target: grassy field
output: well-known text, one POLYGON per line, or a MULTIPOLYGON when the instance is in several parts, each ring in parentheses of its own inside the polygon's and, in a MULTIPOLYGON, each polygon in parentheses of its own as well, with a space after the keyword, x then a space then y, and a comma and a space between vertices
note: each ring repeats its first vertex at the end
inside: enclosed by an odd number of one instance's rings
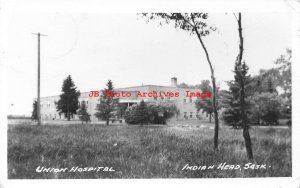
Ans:
POLYGON ((219 141, 219 150, 213 150, 213 131, 212 124, 206 124, 202 126, 195 125, 191 126, 183 122, 167 126, 143 126, 116 125, 106 126, 93 124, 83 125, 79 124, 66 126, 55 125, 38 127, 31 125, 9 125, 8 134, 8 177, 12 179, 33 178, 147 178, 211 178, 256 177, 284 177, 291 176, 292 167, 291 158, 291 129, 285 128, 267 128, 253 127, 250 132, 252 139, 254 156, 256 165, 265 164, 267 169, 243 169, 244 165, 249 162, 247 159, 241 130, 235 130, 221 125, 219 141), (69 172, 70 168, 77 167, 81 168, 90 167, 112 167, 114 171, 101 171, 69 172), (37 166, 48 168, 67 168, 66 172, 36 172, 37 166), (241 169, 218 169, 219 163, 225 163, 235 165, 240 165, 241 169), (182 170, 186 164, 190 166, 205 166, 208 168, 194 170, 186 169, 182 170), (213 168, 207 169, 213 164, 213 168))

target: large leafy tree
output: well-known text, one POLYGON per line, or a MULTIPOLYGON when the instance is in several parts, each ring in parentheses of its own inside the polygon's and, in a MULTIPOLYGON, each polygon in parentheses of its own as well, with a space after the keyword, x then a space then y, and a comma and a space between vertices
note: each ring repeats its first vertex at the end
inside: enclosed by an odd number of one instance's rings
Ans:
POLYGON ((284 91, 283 96, 284 97, 290 98, 291 96, 291 67, 292 51, 289 49, 287 49, 285 55, 281 55, 275 62, 275 64, 279 65, 278 69, 280 74, 280 78, 278 80, 279 84, 278 84, 283 90, 284 91))
POLYGON ((106 125, 109 125, 109 120, 112 118, 117 116, 119 111, 119 99, 113 95, 114 91, 113 82, 110 80, 109 79, 106 85, 108 87, 104 88, 102 95, 100 97, 100 104, 98 104, 96 108, 97 112, 95 114, 96 117, 98 118, 106 121, 106 125))
POLYGON ((185 83, 182 83, 177 86, 177 87, 186 89, 190 89, 194 87, 192 86, 191 86, 185 83))
POLYGON ((291 121, 292 103, 292 91, 291 84, 292 86, 291 79, 291 67, 292 51, 289 49, 287 49, 285 55, 281 55, 275 62, 275 64, 279 65, 278 69, 280 73, 279 83, 279 87, 282 88, 283 92, 281 95, 284 99, 284 103, 282 113, 283 111, 284 118, 289 118, 288 125, 291 125, 291 121))
POLYGON ((73 114, 76 114, 79 107, 79 104, 78 99, 80 95, 80 91, 76 88, 74 83, 70 75, 63 81, 62 91, 62 95, 61 93, 60 98, 56 103, 56 107, 59 114, 64 114, 68 121, 70 120, 71 116, 73 116, 73 114))
POLYGON ((279 70, 277 68, 273 68, 268 70, 262 69, 260 70, 258 75, 257 76, 253 76, 252 81, 254 91, 260 93, 266 92, 273 93, 277 93, 277 91, 276 89, 279 84, 279 80, 280 76, 279 70))
POLYGON ((275 93, 265 92, 263 93, 255 93, 252 98, 251 96, 251 101, 252 105, 251 106, 251 121, 256 124, 264 124, 271 125, 278 124, 278 120, 280 116, 283 102, 283 101, 284 100, 275 93))
POLYGON ((32 122, 34 119, 34 121, 38 120, 37 109, 37 101, 34 101, 33 104, 33 109, 31 117, 32 122))
POLYGON ((209 66, 211 74, 211 78, 213 89, 213 99, 212 103, 214 115, 215 123, 214 144, 214 148, 217 149, 218 147, 218 136, 219 124, 217 107, 217 103, 216 99, 217 95, 216 80, 212 63, 207 49, 204 43, 203 38, 210 34, 211 32, 216 30, 216 28, 208 25, 207 21, 208 17, 208 13, 142 13, 141 15, 147 18, 147 21, 155 19, 159 19, 161 25, 174 23, 174 27, 181 29, 195 35, 200 43, 203 50, 205 54, 207 62, 209 66))
MULTIPOLYGON (((282 109, 280 114, 281 118, 285 118, 289 119, 287 124, 291 124, 291 110, 292 106, 291 99, 291 64, 292 52, 290 49, 286 49, 286 54, 282 55, 277 59, 276 58, 275 64, 278 65, 277 67, 265 70, 260 70, 258 75, 253 77, 252 82, 254 92, 258 92, 253 96, 263 93, 274 93, 282 98, 282 109)), ((257 123, 260 121, 257 119, 257 123)), ((259 112, 260 116, 262 114, 259 112)))
POLYGON ((278 89, 282 90, 281 95, 283 98, 287 98, 291 96, 291 64, 292 52, 290 49, 286 49, 286 54, 282 55, 278 58, 275 60, 275 64, 278 65, 276 68, 266 69, 268 70, 262 69, 259 71, 259 75, 253 77, 253 80, 255 84, 256 92, 262 93, 263 92, 267 92, 271 93, 276 92, 277 94, 277 89, 278 89))
MULTIPOLYGON (((209 122, 211 122, 211 117, 213 113, 213 108, 212 99, 210 98, 197 98, 197 100, 195 102, 195 106, 198 112, 201 110, 202 110, 202 113, 205 113, 209 115, 209 122)), ((204 80, 201 82, 202 83, 196 86, 202 91, 200 92, 212 92, 212 89, 210 85, 210 81, 208 80, 204 80)))

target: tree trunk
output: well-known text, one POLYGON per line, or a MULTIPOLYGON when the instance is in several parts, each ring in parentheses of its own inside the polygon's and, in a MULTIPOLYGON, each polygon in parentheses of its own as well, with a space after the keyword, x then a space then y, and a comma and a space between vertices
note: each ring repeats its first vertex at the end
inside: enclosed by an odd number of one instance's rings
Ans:
POLYGON ((251 138, 249 132, 249 128, 248 126, 244 126, 243 129, 243 135, 245 142, 246 149, 248 158, 251 160, 253 160, 253 156, 252 147, 251 138))
POLYGON ((216 85, 215 81, 214 70, 211 63, 208 52, 203 42, 200 34, 196 28, 195 31, 199 40, 206 55, 207 60, 210 68, 211 73, 211 77, 213 89, 213 110, 215 123, 214 134, 214 149, 218 149, 218 137, 219 125, 218 116, 217 105, 216 98, 217 92, 216 85))
POLYGON ((67 114, 67 120, 70 121, 70 117, 69 106, 67 106, 68 111, 67 114))
POLYGON ((109 124, 109 118, 107 118, 106 123, 107 127, 109 124))
POLYGON ((213 87, 213 106, 215 123, 214 138, 214 148, 217 149, 218 147, 218 136, 219 126, 218 115, 216 101, 216 92, 217 94, 216 90, 215 79, 212 73, 213 87))
POLYGON ((210 112, 209 117, 209 123, 211 123, 211 116, 212 114, 210 112))
POLYGON ((246 149, 248 157, 251 160, 253 160, 252 145, 250 136, 249 131, 249 126, 247 122, 247 118, 245 112, 245 103, 244 99, 245 99, 244 87, 244 83, 242 80, 241 84, 240 97, 240 107, 242 120, 243 134, 243 135, 245 142, 246 149))
MULTIPOLYGON (((247 122, 247 119, 245 111, 245 90, 244 86, 245 86, 244 78, 241 72, 239 72, 239 77, 240 77, 239 81, 240 85, 240 106, 241 116, 243 131, 243 135, 245 142, 246 149, 248 157, 251 160, 253 160, 252 145, 250 136, 249 131, 249 126, 247 122)), ((238 21, 239 31, 240 44, 239 47, 239 55, 238 60, 239 66, 241 66, 243 51, 243 38, 242 34, 241 17, 241 13, 239 13, 238 21)), ((238 70, 241 71, 241 69, 238 70)))

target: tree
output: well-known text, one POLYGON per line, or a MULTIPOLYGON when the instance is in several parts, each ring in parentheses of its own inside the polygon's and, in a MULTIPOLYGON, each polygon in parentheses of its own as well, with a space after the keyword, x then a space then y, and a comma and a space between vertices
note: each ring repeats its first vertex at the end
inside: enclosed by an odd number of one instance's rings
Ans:
MULTIPOLYGON (((197 100, 195 102, 195 106, 198 112, 201 110, 202 110, 202 113, 205 113, 209 115, 209 121, 211 124, 211 117, 213 113, 213 106, 211 98, 197 98, 197 100)), ((212 90, 211 86, 210 85, 210 81, 208 80, 204 80, 201 82, 202 83, 196 86, 203 92, 211 92, 212 90)))
POLYGON ((180 84, 176 87, 181 88, 182 88, 186 89, 192 87, 190 86, 189 85, 185 83, 182 83, 180 84))
POLYGON ((90 122, 90 115, 88 114, 86 105, 84 101, 82 101, 79 109, 77 113, 79 117, 82 122, 82 125, 85 120, 86 124, 89 120, 90 122))
POLYGON ((268 92, 273 93, 273 92, 277 93, 277 91, 276 89, 279 83, 278 81, 280 78, 279 70, 275 68, 274 68, 266 70, 262 69, 259 71, 259 75, 253 77, 253 79, 252 79, 254 91, 259 93, 268 92))
POLYGON ((138 104, 133 105, 126 109, 125 116, 125 122, 129 124, 138 124, 142 126, 150 121, 150 109, 148 105, 143 100, 138 104))
POLYGON ((76 114, 79 107, 79 104, 78 99, 80 95, 80 91, 76 88, 74 83, 70 75, 63 81, 62 91, 62 95, 61 93, 60 98, 56 104, 56 108, 60 115, 62 112, 67 118, 67 119, 69 122, 72 115, 73 117, 73 114, 76 114))
POLYGON ((202 110, 202 113, 207 113, 205 114, 209 115, 209 123, 211 123, 211 117, 213 113, 213 109, 212 100, 210 98, 206 98, 202 99, 203 98, 197 98, 197 100, 195 102, 195 106, 198 112, 201 110, 202 110))
POLYGON ((95 113, 95 116, 101 119, 106 121, 106 125, 109 125, 109 122, 110 118, 116 117, 117 113, 119 112, 118 107, 119 109, 119 100, 114 94, 113 96, 114 90, 113 84, 111 80, 108 80, 107 84, 105 85, 108 87, 104 88, 103 93, 100 97, 100 104, 97 105, 96 110, 99 111, 95 113))
POLYGON ((275 64, 280 66, 266 70, 263 70, 263 69, 259 71, 259 75, 253 77, 253 86, 255 92, 262 93, 273 93, 280 94, 280 96, 283 100, 282 101, 284 105, 282 105, 282 109, 280 114, 281 118, 285 118, 289 119, 287 124, 290 125, 291 123, 291 111, 292 107, 291 96, 291 65, 292 51, 289 49, 287 49, 285 54, 276 59, 275 64))
POLYGON ((250 106, 249 99, 248 97, 251 96, 251 78, 248 74, 248 69, 249 69, 245 62, 243 62, 241 66, 238 61, 235 63, 234 72, 234 80, 230 81, 227 82, 227 83, 229 87, 229 91, 224 91, 222 94, 222 99, 219 101, 223 104, 218 106, 221 106, 225 108, 225 109, 222 115, 223 119, 225 123, 234 127, 234 128, 238 128, 242 127, 242 117, 240 107, 240 102, 241 80, 243 77, 244 95, 244 108, 246 111, 246 113, 249 113, 250 106))
POLYGON ((289 119, 287 123, 289 125, 291 125, 292 121, 291 123, 292 101, 291 82, 291 65, 292 51, 289 49, 287 49, 285 55, 281 55, 274 63, 281 66, 278 69, 280 73, 279 82, 279 87, 281 87, 282 88, 284 92, 280 95, 283 97, 284 101, 283 111, 284 118, 288 118, 289 119))
POLYGON ((247 121, 246 107, 245 100, 246 96, 245 95, 245 88, 247 81, 247 74, 248 68, 245 63, 246 62, 242 63, 243 52, 244 50, 243 45, 242 24, 242 17, 240 12, 237 19, 238 25, 238 29, 240 42, 239 47, 239 54, 237 57, 236 65, 235 70, 235 79, 238 81, 239 85, 239 96, 240 100, 239 102, 240 106, 241 122, 243 129, 243 135, 247 152, 248 158, 251 160, 253 160, 252 146, 251 139, 249 132, 249 125, 247 121))
POLYGON ((138 123, 142 126, 146 123, 148 123, 149 119, 149 116, 147 107, 145 102, 144 101, 143 99, 137 107, 136 109, 137 115, 136 113, 138 123))
POLYGON ((251 103, 252 101, 251 110, 251 119, 254 123, 259 124, 264 124, 271 125, 278 124, 278 120, 280 116, 283 101, 284 100, 275 93, 266 92, 264 93, 256 93, 252 98, 251 103))
POLYGON ((37 109, 37 101, 34 101, 33 104, 33 109, 31 117, 32 122, 34 119, 34 121, 38 120, 37 109))
POLYGON ((216 80, 214 73, 214 69, 211 61, 209 55, 208 51, 204 43, 203 38, 204 37, 210 34, 210 32, 214 31, 217 29, 214 27, 212 27, 208 25, 207 21, 208 17, 208 13, 150 13, 152 14, 145 13, 140 14, 148 19, 147 21, 152 20, 158 18, 160 18, 160 24, 168 24, 172 22, 174 22, 175 26, 175 28, 179 28, 190 33, 191 34, 196 34, 197 37, 206 56, 206 59, 210 69, 211 74, 211 78, 213 89, 213 101, 212 101, 215 123, 214 144, 214 148, 217 149, 218 147, 218 137, 219 123, 218 118, 217 103, 216 99, 217 95, 216 80))
POLYGON ((290 49, 286 49, 286 53, 285 55, 281 55, 275 62, 275 64, 280 65, 278 68, 280 75, 279 79, 278 80, 279 84, 278 85, 283 89, 284 93, 283 92, 283 97, 287 97, 287 98, 291 97, 291 64, 292 52, 290 49))

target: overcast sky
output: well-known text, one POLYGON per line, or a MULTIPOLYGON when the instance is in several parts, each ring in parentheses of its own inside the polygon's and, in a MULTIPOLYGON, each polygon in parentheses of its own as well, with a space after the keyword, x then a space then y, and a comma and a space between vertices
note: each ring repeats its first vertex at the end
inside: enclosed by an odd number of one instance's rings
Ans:
MULTIPOLYGON (((4 67, 7 73, 8 83, 9 114, 30 114, 32 110, 32 100, 36 97, 37 79, 37 37, 31 33, 40 32, 49 36, 41 38, 41 96, 50 96, 60 94, 63 80, 70 74, 79 90, 83 92, 87 91, 103 89, 107 80, 111 79, 117 88, 144 84, 169 85, 171 77, 178 77, 178 83, 198 84, 201 80, 210 79, 210 71, 202 48, 196 36, 183 31, 174 29, 173 25, 159 26, 157 22, 146 23, 145 19, 138 16, 134 13, 106 13, 34 12, 15 11, 8 15, 6 25, 8 33, 5 33, 6 43, 2 57, 6 63, 4 67)), ((288 13, 248 13, 242 15, 242 20, 244 40, 244 59, 250 68, 250 74, 257 74, 259 70, 274 67, 274 60, 284 53, 286 48, 292 48, 292 15, 288 13)), ((237 23, 232 13, 210 13, 209 22, 217 27, 217 31, 204 39, 214 67, 217 80, 221 87, 225 88, 224 80, 233 79, 232 71, 238 51, 238 39, 237 23)))

